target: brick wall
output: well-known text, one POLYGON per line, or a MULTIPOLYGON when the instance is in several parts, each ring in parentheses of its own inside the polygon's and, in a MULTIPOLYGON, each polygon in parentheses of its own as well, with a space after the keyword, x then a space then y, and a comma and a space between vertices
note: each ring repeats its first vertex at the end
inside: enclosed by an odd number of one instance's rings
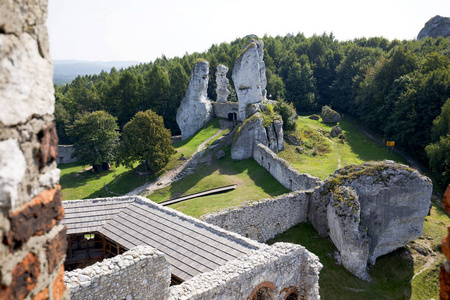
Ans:
POLYGON ((65 213, 61 203, 61 190, 59 184, 59 171, 56 167, 57 149, 58 140, 53 119, 54 104, 53 69, 49 52, 47 30, 45 24, 47 16, 47 0, 25 0, 23 1, 0 1, 0 99, 2 106, 0 113, 0 292, 0 299, 62 299, 65 294, 63 261, 65 256, 66 246, 65 227, 59 224, 65 213))

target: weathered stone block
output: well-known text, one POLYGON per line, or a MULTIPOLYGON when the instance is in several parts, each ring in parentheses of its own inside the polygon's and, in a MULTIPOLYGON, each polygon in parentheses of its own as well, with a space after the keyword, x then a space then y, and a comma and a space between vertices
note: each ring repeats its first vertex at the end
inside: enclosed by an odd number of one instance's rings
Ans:
POLYGON ((16 205, 18 194, 18 188, 25 174, 26 168, 26 160, 18 144, 17 140, 9 139, 4 141, 0 141, 0 207, 15 207, 16 205))
POLYGON ((0 114, 0 123, 6 126, 14 125, 25 122, 33 116, 38 115, 53 115, 54 107, 53 66, 50 60, 41 56, 38 43, 32 36, 27 33, 19 35, 0 35, 0 75, 0 97, 3 105, 0 114))
POLYGON ((61 201, 61 194, 60 185, 56 189, 48 190, 41 193, 22 209, 11 213, 8 217, 11 224, 11 230, 6 234, 8 245, 13 247, 16 242, 22 243, 27 241, 31 236, 43 234, 49 232, 56 223, 64 218, 64 210, 61 201))

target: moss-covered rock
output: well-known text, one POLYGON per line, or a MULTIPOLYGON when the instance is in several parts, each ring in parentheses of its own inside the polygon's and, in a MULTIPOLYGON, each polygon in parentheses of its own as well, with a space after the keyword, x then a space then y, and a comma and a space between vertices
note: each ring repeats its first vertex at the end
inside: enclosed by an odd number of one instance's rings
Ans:
POLYGON ((325 123, 335 123, 339 122, 341 118, 339 114, 328 106, 324 106, 323 105, 321 114, 322 120, 325 123))

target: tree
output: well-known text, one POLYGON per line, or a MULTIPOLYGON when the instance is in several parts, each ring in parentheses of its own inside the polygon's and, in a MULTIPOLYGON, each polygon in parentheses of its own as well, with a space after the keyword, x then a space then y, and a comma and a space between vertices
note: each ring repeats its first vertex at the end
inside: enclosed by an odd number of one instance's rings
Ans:
POLYGON ((441 184, 444 189, 447 183, 450 182, 450 134, 446 135, 447 136, 442 136, 438 142, 428 145, 425 150, 429 159, 429 164, 431 169, 435 172, 439 173, 440 177, 439 178, 441 184))
POLYGON ((278 113, 282 118, 283 122, 283 130, 286 132, 293 131, 296 127, 296 123, 295 118, 297 115, 294 107, 292 103, 292 101, 289 105, 288 103, 281 99, 279 100, 278 100, 274 107, 274 111, 278 113))
POLYGON ((146 165, 151 171, 155 172, 163 168, 168 162, 172 154, 174 154, 174 150, 171 144, 170 136, 170 131, 164 127, 164 123, 163 118, 151 110, 143 112, 139 112, 123 127, 122 140, 119 147, 119 153, 117 163, 124 165, 128 168, 132 168, 135 162, 144 161, 146 165))
MULTIPOLYGON (((117 122, 117 119, 104 111, 96 111, 91 113, 86 114, 79 119, 75 121, 73 125, 69 128, 69 133, 74 143, 75 150, 74 154, 77 158, 78 162, 92 165, 95 171, 100 171, 100 165, 113 162, 115 158, 116 148, 119 137, 117 122)), ((105 169, 105 165, 103 165, 103 169, 105 169)))

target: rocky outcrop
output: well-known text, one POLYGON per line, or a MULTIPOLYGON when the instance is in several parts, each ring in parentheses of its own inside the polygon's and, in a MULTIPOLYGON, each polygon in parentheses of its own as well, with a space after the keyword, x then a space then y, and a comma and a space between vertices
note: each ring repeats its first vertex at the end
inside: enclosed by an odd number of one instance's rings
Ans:
POLYGON ((388 161, 350 165, 338 170, 331 176, 326 179, 324 185, 315 191, 310 201, 308 219, 322 237, 330 236, 341 253, 343 265, 354 274, 361 278, 366 279, 365 270, 367 263, 374 264, 377 258, 392 251, 421 236, 424 221, 429 209, 432 190, 432 184, 429 178, 421 175, 415 170, 403 165, 388 161))
POLYGON ((335 123, 339 122, 341 118, 339 114, 328 106, 324 106, 323 105, 321 114, 322 120, 325 123, 335 123))
POLYGON ((417 39, 420 40, 424 39, 428 37, 434 37, 432 38, 442 37, 446 38, 450 37, 450 18, 437 15, 436 16, 432 18, 426 23, 424 27, 419 33, 417 39))
POLYGON ((369 253, 369 247, 367 229, 364 223, 361 219, 360 210, 361 210, 358 196, 353 188, 345 187, 339 187, 334 190, 331 196, 330 202, 327 208, 327 217, 329 229, 329 236, 340 253, 342 263, 345 268, 358 277, 365 280, 369 279, 367 271, 367 264, 369 253))
POLYGON ((333 137, 337 137, 341 135, 342 134, 342 130, 338 125, 334 125, 336 126, 333 126, 330 132, 330 136, 333 137))
POLYGON ((273 152, 277 153, 283 149, 284 151, 283 122, 280 116, 276 115, 273 120, 267 122, 267 116, 260 112, 257 112, 246 120, 239 130, 232 145, 231 154, 232 159, 237 160, 247 159, 253 157, 254 147, 260 143, 270 148, 273 152))
POLYGON ((241 160, 253 157, 253 151, 255 146, 259 143, 266 145, 268 145, 268 141, 266 129, 263 125, 264 124, 264 120, 261 113, 257 113, 248 119, 246 121, 239 130, 236 134, 235 140, 233 142, 231 152, 231 156, 233 160, 241 160))
POLYGON ((196 63, 192 72, 185 98, 182 100, 176 116, 177 123, 181 131, 182 138, 183 140, 189 137, 202 127, 212 118, 213 110, 211 102, 207 97, 208 78, 209 68, 209 63, 206 61, 200 61, 196 63))
POLYGON ((216 102, 221 103, 225 103, 230 93, 228 89, 229 81, 226 75, 229 69, 225 65, 219 64, 217 67, 216 78, 216 82, 217 86, 216 90, 217 96, 216 102))
POLYGON ((238 121, 244 121, 246 117, 246 109, 249 104, 258 103, 266 99, 266 89, 267 81, 265 71, 265 64, 263 60, 263 49, 264 45, 262 41, 251 40, 243 49, 237 59, 233 70, 232 77, 234 82, 239 104, 238 121))
POLYGON ((334 176, 338 181, 342 180, 342 185, 352 187, 357 191, 361 208, 361 217, 366 224, 369 236, 369 263, 374 264, 377 258, 392 251, 421 236, 424 221, 429 209, 432 190, 432 184, 429 178, 421 175, 415 170, 403 165, 388 161, 373 163, 368 163, 358 166, 352 165, 336 171, 334 176))

